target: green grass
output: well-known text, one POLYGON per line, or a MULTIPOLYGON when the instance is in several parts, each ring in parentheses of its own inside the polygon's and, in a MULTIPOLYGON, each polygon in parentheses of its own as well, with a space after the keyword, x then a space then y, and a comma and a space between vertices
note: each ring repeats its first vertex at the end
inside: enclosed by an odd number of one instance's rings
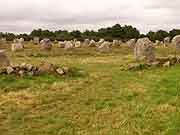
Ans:
MULTIPOLYGON (((0 76, 0 135, 87 135, 180 135, 180 64, 170 68, 154 68, 146 70, 134 71, 121 71, 121 65, 125 66, 129 63, 134 62, 133 51, 126 47, 114 48, 110 54, 103 54, 96 52, 94 48, 84 49, 77 49, 70 52, 66 52, 62 49, 55 47, 50 53, 46 52, 40 52, 37 46, 27 45, 25 51, 21 52, 13 53, 9 51, 9 47, 7 47, 10 58, 16 63, 20 63, 25 62, 39 65, 41 61, 45 60, 57 65, 67 66, 73 69, 73 73, 67 76, 61 77, 46 74, 42 76, 18 78, 15 76, 0 76)), ((167 48, 158 48, 156 52, 158 56, 165 56, 168 54, 173 54, 173 52, 167 48)))

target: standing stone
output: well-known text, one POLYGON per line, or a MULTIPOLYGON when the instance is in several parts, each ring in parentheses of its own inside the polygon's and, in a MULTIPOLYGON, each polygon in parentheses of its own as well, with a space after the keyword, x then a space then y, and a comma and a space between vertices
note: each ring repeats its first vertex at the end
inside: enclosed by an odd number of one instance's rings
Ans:
POLYGON ((120 39, 119 41, 119 46, 123 43, 120 39))
POLYGON ((71 41, 67 41, 66 40, 65 45, 64 49, 66 50, 70 50, 73 49, 73 45, 71 41))
POLYGON ((130 39, 130 40, 126 42, 129 47, 134 48, 136 43, 136 39, 130 39))
POLYGON ((104 39, 100 39, 97 44, 97 47, 102 45, 105 41, 104 39))
POLYGON ((80 48, 81 46, 81 42, 80 41, 76 41, 74 45, 75 48, 80 48))
POLYGON ((157 46, 159 46, 160 45, 160 41, 158 40, 156 40, 154 45, 157 46))
POLYGON ((166 48, 169 44, 170 42, 170 37, 166 37, 165 39, 164 37, 164 45, 166 48))
POLYGON ((24 45, 20 42, 16 43, 14 43, 11 45, 11 49, 13 52, 18 51, 20 51, 24 49, 24 45))
POLYGON ((103 43, 99 46, 98 47, 98 51, 104 53, 110 52, 110 47, 111 43, 109 42, 105 42, 103 43))
POLYGON ((112 46, 114 47, 118 47, 119 45, 119 41, 117 40, 113 40, 112 46))
POLYGON ((180 50, 180 35, 175 36, 172 40, 172 44, 175 46, 176 50, 180 50))
POLYGON ((23 44, 24 42, 24 38, 20 38, 18 42, 23 44))
POLYGON ((34 37, 33 40, 34 44, 37 44, 35 45, 39 44, 39 40, 40 41, 39 37, 34 37))
POLYGON ((4 50, 0 50, 0 68, 5 67, 10 65, 10 63, 9 59, 5 53, 5 51, 4 50))
POLYGON ((91 40, 89 44, 89 47, 96 47, 96 42, 93 40, 91 40))
POLYGON ((140 40, 139 38, 135 46, 134 51, 135 56, 137 60, 143 60, 143 59, 147 61, 148 62, 153 62, 155 60, 154 47, 152 42, 147 38, 141 38, 140 40))
POLYGON ((44 38, 46 39, 44 39, 40 42, 40 46, 42 50, 49 51, 52 49, 52 44, 50 40, 51 39, 44 38))
POLYGON ((83 47, 88 47, 90 43, 90 40, 89 39, 85 39, 83 45, 83 47))
POLYGON ((60 48, 64 48, 65 46, 65 42, 61 41, 60 42, 59 40, 58 45, 60 48))

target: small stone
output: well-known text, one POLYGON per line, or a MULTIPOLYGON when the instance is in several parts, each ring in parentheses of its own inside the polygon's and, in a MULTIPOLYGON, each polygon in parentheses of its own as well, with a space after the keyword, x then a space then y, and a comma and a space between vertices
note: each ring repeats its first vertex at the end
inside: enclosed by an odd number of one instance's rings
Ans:
POLYGON ((26 69, 29 71, 31 71, 33 67, 31 64, 26 64, 26 69))
POLYGON ((64 75, 66 73, 62 70, 64 69, 59 68, 55 70, 57 71, 56 72, 60 75, 64 75))
POLYGON ((170 66, 170 61, 168 61, 162 65, 164 66, 162 67, 166 67, 169 68, 170 66))
POLYGON ((25 72, 22 70, 21 69, 18 73, 21 77, 24 76, 25 72))
POLYGON ((22 63, 20 66, 20 68, 21 68, 25 69, 26 67, 26 63, 22 63))
POLYGON ((7 74, 12 74, 14 71, 14 69, 10 66, 9 66, 6 68, 7 74))
POLYGON ((43 73, 54 73, 55 69, 55 66, 52 64, 45 62, 43 62, 39 67, 40 72, 43 73))

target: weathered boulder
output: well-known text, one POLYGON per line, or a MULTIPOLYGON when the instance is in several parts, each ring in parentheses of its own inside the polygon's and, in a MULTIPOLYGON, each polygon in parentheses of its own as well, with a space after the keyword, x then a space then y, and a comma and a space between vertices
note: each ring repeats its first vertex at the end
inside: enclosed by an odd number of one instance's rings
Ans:
POLYGON ((168 61, 164 63, 163 66, 164 67, 165 67, 169 68, 171 63, 169 62, 171 61, 168 61))
POLYGON ((37 44, 35 45, 39 44, 40 40, 40 38, 38 37, 34 37, 33 40, 34 44, 37 44))
POLYGON ((41 40, 40 44, 41 50, 50 51, 52 48, 52 44, 50 40, 51 39, 44 38, 46 39, 41 40))
POLYGON ((58 45, 60 48, 64 48, 65 46, 65 42, 61 41, 60 42, 59 40, 58 45))
POLYGON ((80 41, 76 41, 74 44, 75 49, 76 48, 80 48, 81 46, 81 42, 80 41))
POLYGON ((110 47, 111 43, 109 42, 105 42, 103 43, 99 46, 98 47, 98 51, 104 53, 109 52, 110 51, 110 47))
POLYGON ((66 50, 70 50, 74 48, 73 43, 71 41, 67 41, 66 40, 64 49, 66 50))
POLYGON ((57 68, 56 71, 58 75, 64 75, 65 73, 62 68, 57 68))
POLYGON ((175 46, 176 50, 180 50, 180 35, 175 36, 172 40, 172 44, 175 46))
POLYGON ((93 40, 91 40, 89 44, 89 47, 96 47, 96 42, 93 40))
POLYGON ((160 45, 160 41, 158 40, 156 40, 154 45, 157 46, 159 46, 160 45))
POLYGON ((112 46, 114 47, 118 47, 119 45, 119 41, 117 40, 113 40, 112 46))
POLYGON ((136 43, 136 39, 130 39, 130 40, 125 43, 129 46, 129 47, 134 48, 136 43))
POLYGON ((101 46, 105 41, 104 39, 100 39, 97 43, 97 47, 101 46))
POLYGON ((7 74, 12 74, 14 71, 13 67, 9 66, 5 68, 7 69, 6 70, 7 74))
POLYGON ((164 45, 166 48, 169 44, 171 39, 169 38, 171 37, 168 37, 164 38, 164 45))
POLYGON ((138 39, 137 43, 135 45, 134 50, 134 54, 137 60, 146 60, 148 62, 153 62, 155 60, 154 47, 152 42, 147 38, 140 38, 142 39, 138 39))
POLYGON ((88 47, 90 43, 90 40, 89 39, 85 39, 83 43, 83 47, 88 47))
POLYGON ((122 43, 123 45, 123 41, 119 40, 119 47, 122 43))
POLYGON ((18 42, 23 44, 24 42, 24 38, 20 38, 18 42))

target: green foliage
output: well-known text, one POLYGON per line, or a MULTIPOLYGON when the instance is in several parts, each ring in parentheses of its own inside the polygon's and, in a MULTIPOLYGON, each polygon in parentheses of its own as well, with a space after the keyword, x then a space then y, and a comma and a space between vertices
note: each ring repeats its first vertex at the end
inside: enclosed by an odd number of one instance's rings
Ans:
POLYGON ((71 32, 70 32, 63 30, 54 31, 44 30, 40 29, 34 30, 28 35, 29 34, 24 34, 16 35, 9 33, 5 33, 7 34, 0 33, 0 37, 5 37, 9 40, 13 40, 15 38, 23 38, 27 41, 31 40, 34 37, 40 37, 40 39, 47 38, 51 39, 52 41, 57 40, 70 40, 74 39, 83 40, 88 38, 90 39, 99 40, 100 38, 104 38, 107 40, 111 41, 114 39, 128 40, 132 38, 137 38, 140 36, 140 32, 135 28, 131 26, 126 26, 128 25, 122 26, 118 24, 117 24, 113 26, 106 28, 102 28, 97 31, 91 31, 87 30, 83 32, 78 31, 80 30, 75 30, 71 32))
POLYGON ((147 35, 150 39, 150 40, 154 41, 159 40, 159 41, 163 41, 164 39, 165 38, 169 36, 169 33, 165 31, 161 30, 160 30, 156 32, 150 31, 147 35))
POLYGON ((51 39, 52 41, 56 40, 60 41, 77 39, 78 40, 82 41, 85 39, 93 39, 97 42, 100 38, 104 38, 106 40, 111 41, 114 39, 119 39, 125 41, 130 40, 128 39, 137 38, 148 37, 151 39, 150 40, 154 41, 156 40, 163 41, 165 37, 170 37, 172 38, 177 35, 180 35, 180 30, 178 29, 174 29, 168 32, 163 30, 159 30, 155 32, 154 31, 150 31, 146 34, 141 34, 138 29, 130 25, 126 25, 122 26, 119 24, 115 24, 114 26, 105 28, 101 28, 97 31, 90 30, 92 31, 87 30, 83 32, 78 31, 80 30, 75 30, 71 32, 65 30, 49 31, 50 30, 37 29, 33 30, 30 34, 22 34, 16 35, 12 33, 0 33, 0 38, 5 38, 9 41, 11 41, 16 38, 23 38, 26 40, 24 41, 29 41, 35 37, 40 37, 40 39, 47 38, 51 39))

